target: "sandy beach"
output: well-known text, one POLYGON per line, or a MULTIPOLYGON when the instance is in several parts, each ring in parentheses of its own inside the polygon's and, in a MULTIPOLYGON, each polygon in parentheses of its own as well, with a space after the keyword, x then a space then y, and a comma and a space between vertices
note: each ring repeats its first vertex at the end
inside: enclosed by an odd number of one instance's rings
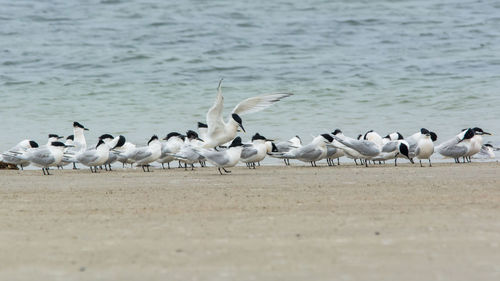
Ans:
POLYGON ((358 167, 351 165, 332 167, 258 167, 255 171, 242 167, 232 168, 232 175, 220 176, 215 168, 199 168, 194 171, 180 169, 160 170, 145 174, 140 170, 121 170, 91 174, 89 169, 54 171, 52 176, 43 176, 40 170, 20 171, 0 170, 0 280, 422 280, 500 280, 500 163, 449 164, 440 162, 431 168, 414 165, 358 167))

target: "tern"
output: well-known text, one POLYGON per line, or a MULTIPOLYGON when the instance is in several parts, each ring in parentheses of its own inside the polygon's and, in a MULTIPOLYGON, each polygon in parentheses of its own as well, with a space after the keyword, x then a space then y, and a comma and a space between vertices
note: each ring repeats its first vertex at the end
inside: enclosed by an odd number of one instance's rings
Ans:
POLYGON ((435 142, 437 139, 437 135, 433 132, 430 131, 425 128, 421 128, 420 131, 404 139, 408 142, 409 146, 410 144, 410 149, 409 153, 410 157, 414 158, 416 156, 415 154, 418 142, 421 139, 427 134, 429 134, 432 141, 435 142))
POLYGON ((454 158, 456 163, 460 163, 459 158, 465 156, 470 151, 471 147, 471 138, 475 135, 474 130, 469 128, 469 129, 463 131, 453 138, 440 144, 440 145, 436 147, 436 151, 445 157, 454 158))
POLYGON ((395 140, 385 143, 382 147, 380 154, 373 158, 372 157, 372 161, 384 161, 392 159, 396 160, 395 161, 395 166, 397 166, 397 158, 407 158, 412 164, 413 162, 409 155, 409 144, 405 140, 399 139, 400 140, 395 140))
POLYGON ((48 167, 58 166, 61 164, 63 157, 64 149, 66 146, 64 143, 57 141, 51 143, 44 147, 34 148, 27 150, 26 153, 20 154, 16 156, 21 159, 29 161, 36 166, 41 167, 44 175, 50 175, 48 167))
POLYGON ((171 154, 174 158, 184 163, 185 170, 187 170, 187 164, 191 165, 191 170, 194 170, 194 163, 204 160, 204 157, 198 152, 197 148, 201 147, 203 141, 199 138, 197 133, 191 130, 189 130, 186 134, 185 142, 177 153, 171 154))
MULTIPOLYGON (((302 146, 302 142, 301 138, 297 135, 286 141, 282 141, 274 144, 276 151, 273 152, 280 152, 284 153, 290 151, 290 150, 298 148, 302 146)), ((283 159, 286 166, 290 165, 289 160, 290 159, 284 158, 283 159)))
POLYGON ((89 167, 92 173, 97 173, 97 167, 103 165, 108 160, 110 152, 110 147, 102 140, 104 139, 99 139, 99 141, 94 149, 87 150, 80 153, 76 155, 75 160, 84 165, 89 167))
POLYGON ((430 156, 434 153, 434 141, 430 132, 427 132, 420 137, 417 142, 414 153, 415 157, 419 159, 420 165, 422 167, 423 167, 421 159, 428 159, 429 163, 429 166, 432 167, 430 156))
POLYGON ((247 164, 247 167, 255 169, 256 166, 255 163, 262 161, 266 156, 268 152, 272 152, 272 146, 267 145, 273 141, 266 138, 258 133, 256 133, 252 138, 252 144, 244 144, 241 154, 241 161, 247 164), (268 149, 271 148, 271 151, 268 149))
POLYGON ((284 153, 279 152, 277 153, 271 153, 271 156, 278 158, 287 159, 295 159, 299 160, 303 162, 310 162, 312 167, 316 167, 316 161, 318 161, 325 158, 327 154, 327 144, 331 143, 334 139, 328 134, 321 134, 313 139, 310 144, 296 148, 284 153))
POLYGON ((164 138, 163 139, 160 158, 156 161, 160 163, 161 163, 163 169, 165 169, 163 164, 167 163, 168 167, 169 170, 170 168, 170 162, 174 161, 176 158, 171 154, 175 154, 179 152, 184 143, 185 137, 179 133, 175 132, 171 132, 164 138))
POLYGON ((228 142, 234 139, 239 127, 245 132, 240 115, 252 113, 260 111, 281 100, 292 95, 291 93, 280 93, 258 96, 246 99, 235 106, 230 115, 227 122, 224 122, 222 113, 223 107, 222 83, 222 79, 221 79, 218 86, 217 96, 213 105, 207 113, 207 124, 208 128, 206 138, 203 147, 206 148, 213 148, 228 142))
POLYGON ((38 148, 40 146, 35 141, 26 139, 17 144, 17 145, 2 153, 1 157, 3 162, 14 165, 20 166, 21 170, 23 170, 26 166, 30 165, 30 161, 22 159, 22 158, 17 156, 19 156, 19 154, 23 154, 27 152, 28 149, 34 148, 38 148))
POLYGON ((233 167, 239 162, 241 155, 243 149, 241 139, 240 137, 236 137, 230 144, 227 149, 219 151, 213 150, 209 150, 201 148, 195 148, 196 151, 201 155, 208 161, 218 168, 220 175, 223 175, 221 169, 226 173, 232 173, 224 168, 233 167))
POLYGON ((467 154, 466 153, 464 161, 466 160, 471 163, 471 157, 476 154, 480 152, 483 145, 483 140, 482 135, 493 135, 490 133, 486 132, 482 129, 478 127, 475 127, 471 129, 474 131, 474 135, 471 139, 471 148, 467 154))
POLYGON ((125 152, 120 152, 119 154, 128 159, 126 160, 136 164, 136 166, 141 166, 144 172, 151 172, 149 168, 149 164, 155 161, 160 157, 161 153, 161 144, 157 136, 153 135, 148 142, 147 146, 141 147, 137 147, 134 149, 128 150, 125 152))
MULTIPOLYGON (((338 148, 343 149, 346 154, 350 154, 353 158, 364 159, 366 168, 368 165, 367 160, 371 160, 377 156, 381 153, 382 149, 381 145, 375 142, 368 140, 359 140, 351 138, 345 136, 341 133, 337 133, 333 138, 337 141, 332 144, 338 148), (340 143, 341 145, 337 144, 340 143)), ((380 141, 381 144, 381 138, 380 141)))

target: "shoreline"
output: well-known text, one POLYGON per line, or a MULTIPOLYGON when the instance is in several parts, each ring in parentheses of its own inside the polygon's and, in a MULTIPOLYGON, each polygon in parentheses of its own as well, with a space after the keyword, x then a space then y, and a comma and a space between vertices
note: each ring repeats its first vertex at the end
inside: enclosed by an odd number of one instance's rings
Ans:
POLYGON ((500 224, 497 219, 500 212, 499 162, 459 164, 437 163, 431 167, 415 167, 410 164, 361 166, 350 165, 310 167, 304 166, 264 166, 255 170, 241 167, 231 168, 232 174, 220 176, 215 168, 156 170, 146 174, 139 168, 91 174, 89 170, 52 170, 54 176, 43 176, 40 170, 0 170, 0 226, 0 245, 3 253, 0 257, 0 279, 19 280, 48 279, 55 280, 104 279, 235 280, 329 280, 333 279, 352 280, 396 279, 403 280, 497 280, 500 276, 500 224))

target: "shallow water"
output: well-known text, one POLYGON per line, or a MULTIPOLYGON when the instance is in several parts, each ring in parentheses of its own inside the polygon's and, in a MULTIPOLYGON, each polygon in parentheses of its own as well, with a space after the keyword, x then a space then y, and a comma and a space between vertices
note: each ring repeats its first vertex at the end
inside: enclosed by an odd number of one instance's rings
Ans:
MULTIPOLYGON (((44 144, 47 133, 72 134, 72 121, 79 121, 91 130, 88 135, 90 144, 102 133, 123 134, 132 142, 145 143, 153 133, 162 136, 173 130, 184 132, 202 121, 215 96, 218 80, 222 77, 227 112, 242 99, 259 94, 282 91, 293 92, 293 96, 262 112, 243 117, 248 139, 256 131, 273 138, 286 139, 299 133, 308 142, 310 136, 340 128, 349 136, 373 129, 384 135, 396 130, 407 136, 424 126, 438 133, 439 141, 452 137, 463 128, 477 126, 500 135, 500 3, 496 1, 300 1, 165 1, 153 0, 146 3, 139 1, 0 1, 0 73, 1 151, 27 137, 44 144)), ((500 139, 495 136, 488 139, 497 143, 500 139)))

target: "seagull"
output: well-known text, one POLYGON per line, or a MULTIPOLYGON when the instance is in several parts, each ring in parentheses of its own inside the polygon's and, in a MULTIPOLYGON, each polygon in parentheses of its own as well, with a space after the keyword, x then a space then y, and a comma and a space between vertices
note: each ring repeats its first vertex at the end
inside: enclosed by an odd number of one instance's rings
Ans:
POLYGON ((483 140, 482 135, 491 135, 491 133, 486 132, 482 129, 478 127, 475 127, 471 129, 474 131, 474 135, 471 139, 471 148, 467 154, 466 153, 464 161, 467 159, 468 162, 471 162, 471 156, 472 156, 480 152, 483 145, 483 140))
POLYGON ((224 122, 222 114, 223 108, 223 98, 221 86, 222 82, 222 78, 219 83, 217 95, 214 103, 207 113, 207 120, 208 130, 203 148, 213 148, 228 142, 234 139, 239 127, 245 132, 240 115, 252 113, 260 111, 281 100, 282 99, 292 95, 291 93, 280 93, 258 96, 246 99, 235 106, 230 115, 227 122, 224 122))
MULTIPOLYGON (((282 153, 290 151, 290 150, 298 148, 302 146, 302 141, 298 135, 297 135, 286 141, 282 141, 275 144, 274 145, 274 146, 277 150, 273 152, 282 152, 282 153)), ((290 159, 284 158, 284 162, 286 166, 290 165, 289 160, 290 159)))
POLYGON ((276 153, 271 153, 271 156, 278 158, 287 159, 295 159, 299 160, 303 162, 310 162, 312 167, 316 167, 316 161, 318 161, 325 158, 327 154, 327 144, 331 143, 334 139, 328 134, 321 134, 313 139, 308 145, 303 146, 296 148, 284 153, 280 152, 276 153))
POLYGON ((171 155, 177 153, 178 153, 183 145, 184 143, 185 136, 184 136, 177 132, 171 132, 164 138, 163 139, 160 158, 156 161, 160 163, 161 163, 163 169, 165 169, 163 164, 167 163, 168 167, 169 170, 170 168, 170 162, 175 161, 175 157, 171 155))
MULTIPOLYGON (((365 166, 368 166, 367 160, 371 160, 377 156, 381 153, 382 149, 381 145, 372 141, 368 140, 359 140, 351 138, 344 136, 341 132, 334 135, 334 139, 338 142, 334 142, 333 145, 344 150, 345 153, 350 155, 354 158, 363 159, 365 160, 365 166), (340 143, 341 145, 337 144, 340 143)), ((381 137, 380 142, 381 144, 381 137)))
POLYGON ((44 175, 50 175, 48 167, 57 166, 61 164, 63 157, 64 149, 66 146, 64 143, 57 141, 51 143, 44 147, 34 148, 27 150, 26 153, 19 154, 15 157, 19 157, 21 159, 29 161, 36 166, 41 167, 44 175))
POLYGON ((92 173, 97 173, 97 166, 101 166, 108 160, 110 152, 110 147, 102 140, 104 139, 99 139, 99 141, 94 149, 87 150, 80 153, 76 155, 75 160, 84 165, 89 167, 92 173))
POLYGON ((18 155, 26 153, 27 150, 33 148, 37 148, 40 146, 35 141, 27 139, 25 139, 7 151, 3 152, 1 156, 2 161, 9 164, 16 165, 20 166, 22 171, 26 166, 30 165, 30 161, 19 158, 18 155))
POLYGON ((436 147, 436 151, 442 155, 442 156, 447 157, 454 158, 456 163, 460 163, 459 158, 464 156, 470 151, 471 147, 471 138, 475 135, 474 130, 469 128, 469 129, 463 131, 453 138, 440 144, 440 145, 436 147))
MULTIPOLYGON (((156 161, 160 157, 161 153, 161 144, 157 136, 153 135, 149 141, 147 146, 141 147, 137 147, 131 151, 127 151, 125 155, 124 155, 129 161, 133 161, 137 166, 141 166, 145 173, 147 167, 147 172, 150 172, 149 167, 149 163, 156 161)), ((120 153, 121 156, 125 153, 120 153)))
POLYGON ((417 159, 418 157, 420 164, 423 168, 421 160, 424 159, 428 159, 429 163, 429 166, 432 167, 431 161, 430 158, 431 156, 434 152, 434 140, 432 139, 431 132, 426 131, 428 132, 424 134, 419 138, 417 142, 414 154, 417 159))
POLYGON ((201 155, 208 161, 218 168, 220 175, 223 175, 221 169, 226 173, 232 173, 224 168, 233 167, 239 162, 242 153, 243 145, 240 137, 236 137, 230 144, 227 149, 221 151, 202 149, 204 148, 195 148, 196 151, 201 155))
MULTIPOLYGON (((268 151, 269 149, 268 143, 270 143, 273 141, 266 138, 258 133, 256 133, 252 138, 252 144, 244 144, 241 154, 241 161, 247 164, 247 167, 255 169, 255 163, 261 161, 265 158, 267 153, 272 151, 268 151)), ((270 149, 272 150, 272 145, 270 149)))

